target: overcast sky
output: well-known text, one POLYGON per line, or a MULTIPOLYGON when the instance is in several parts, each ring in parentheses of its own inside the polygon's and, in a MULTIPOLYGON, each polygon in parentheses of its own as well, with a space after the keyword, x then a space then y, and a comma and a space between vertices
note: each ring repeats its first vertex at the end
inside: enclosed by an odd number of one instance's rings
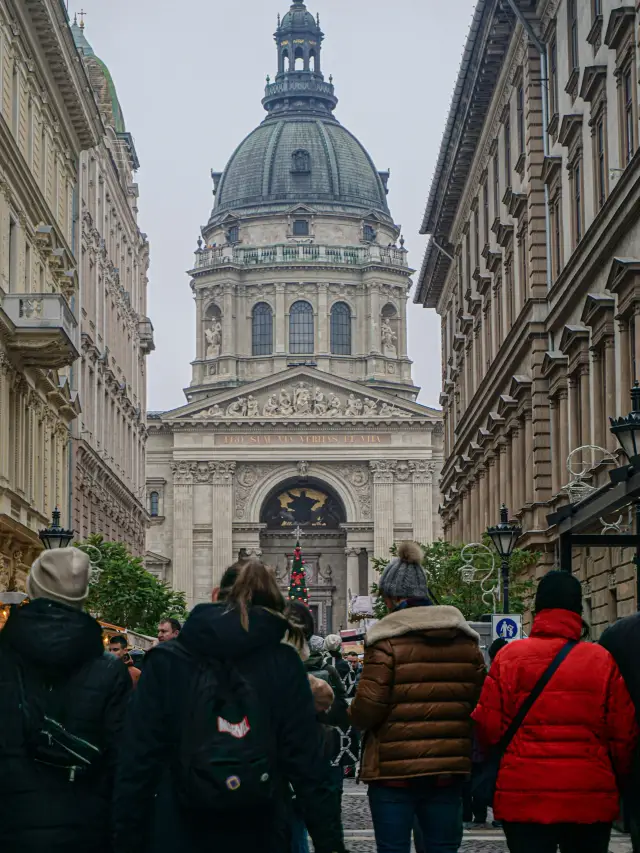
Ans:
MULTIPOLYGON (((261 101, 266 75, 276 76, 276 51, 273 39, 277 13, 285 14, 288 0, 82 0, 69 0, 69 14, 85 9, 86 36, 99 57, 110 67, 129 130, 133 135, 141 165, 137 178, 140 186, 139 223, 151 243, 149 313, 155 328, 156 351, 149 357, 149 410, 165 410, 185 403, 183 390, 191 380, 190 362, 195 356, 195 313, 187 274, 201 225, 207 221, 213 202, 210 169, 221 171, 238 143, 265 117, 261 101)), ((323 72, 333 74, 339 103, 335 116, 367 147, 378 169, 391 169, 389 202, 395 221, 402 225, 412 267, 420 269, 426 239, 418 233, 475 0, 309 0, 306 5, 314 14, 319 11, 324 32, 323 72)), ((414 362, 414 382, 422 388, 420 402, 437 406, 440 390, 439 320, 434 313, 409 302, 409 353, 414 362)))

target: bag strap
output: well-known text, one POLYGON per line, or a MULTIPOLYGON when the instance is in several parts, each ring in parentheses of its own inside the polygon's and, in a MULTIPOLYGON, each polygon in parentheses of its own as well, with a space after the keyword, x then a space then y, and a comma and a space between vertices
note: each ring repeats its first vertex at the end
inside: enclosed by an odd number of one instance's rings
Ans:
POLYGON ((536 684, 528 697, 522 704, 507 730, 496 747, 496 752, 500 757, 505 754, 511 742, 534 704, 568 655, 579 642, 571 639, 560 649, 536 684))

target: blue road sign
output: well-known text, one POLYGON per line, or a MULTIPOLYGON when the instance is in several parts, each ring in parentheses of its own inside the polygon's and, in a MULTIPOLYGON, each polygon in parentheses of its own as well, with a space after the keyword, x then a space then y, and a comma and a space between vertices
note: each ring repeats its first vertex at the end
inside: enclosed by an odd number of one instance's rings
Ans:
POLYGON ((493 620, 493 630, 494 638, 501 638, 509 641, 521 638, 521 615, 516 615, 502 616, 494 615, 493 620))

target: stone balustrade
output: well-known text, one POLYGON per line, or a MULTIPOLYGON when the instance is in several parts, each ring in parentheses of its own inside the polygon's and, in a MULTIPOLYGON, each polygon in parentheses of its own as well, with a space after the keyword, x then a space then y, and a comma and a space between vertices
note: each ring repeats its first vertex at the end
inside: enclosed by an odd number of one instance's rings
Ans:
POLYGON ((374 264, 408 268, 406 250, 393 247, 367 246, 330 246, 311 244, 277 244, 263 247, 245 247, 228 245, 220 247, 198 249, 195 254, 195 272, 227 265, 240 266, 265 266, 316 263, 320 265, 337 265, 360 267, 374 264))

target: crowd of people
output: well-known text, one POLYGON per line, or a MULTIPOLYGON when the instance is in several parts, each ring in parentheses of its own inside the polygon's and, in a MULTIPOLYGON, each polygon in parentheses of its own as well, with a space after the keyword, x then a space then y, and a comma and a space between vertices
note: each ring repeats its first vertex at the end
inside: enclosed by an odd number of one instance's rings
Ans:
POLYGON ((526 640, 493 643, 487 667, 478 635, 457 608, 439 604, 429 589, 419 545, 403 543, 380 577, 379 588, 388 613, 367 632, 363 663, 356 652, 343 655, 340 635, 318 636, 310 610, 301 602, 286 602, 270 569, 259 561, 238 562, 226 570, 210 604, 196 605, 183 625, 169 618, 160 622, 157 645, 145 655, 142 673, 124 635, 111 636, 105 652, 100 624, 85 611, 90 571, 88 556, 72 547, 44 552, 33 564, 28 580, 29 605, 13 608, 0 637, 0 822, 5 853, 154 853, 171 848, 189 853, 308 853, 310 836, 316 853, 346 853, 341 804, 344 777, 355 774, 366 784, 378 853, 409 853, 413 834, 418 853, 459 851, 465 824, 485 825, 492 807, 495 826, 502 826, 512 853, 607 853, 613 823, 625 802, 636 853, 640 850, 640 753, 637 740, 640 711, 640 614, 619 621, 596 643, 588 642, 579 581, 568 574, 552 570, 538 583, 531 634, 526 640))

